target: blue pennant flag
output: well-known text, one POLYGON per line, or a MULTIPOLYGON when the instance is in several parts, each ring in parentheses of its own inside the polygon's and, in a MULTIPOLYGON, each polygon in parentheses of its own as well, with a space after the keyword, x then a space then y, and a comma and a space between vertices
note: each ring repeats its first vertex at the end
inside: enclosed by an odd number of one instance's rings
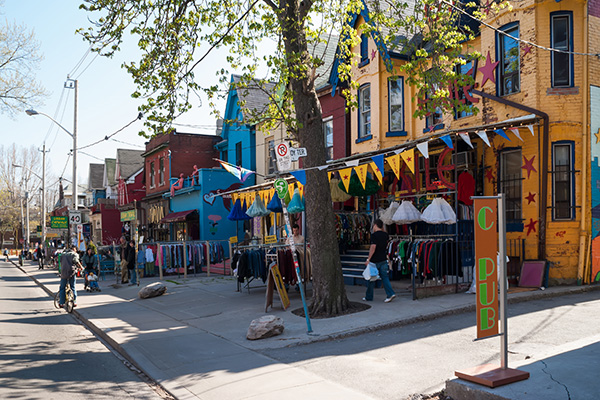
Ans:
POLYGON ((298 182, 300 182, 304 187, 306 184, 306 174, 305 170, 300 170, 296 171, 290 171, 290 174, 296 178, 298 182))
POLYGON ((506 134, 503 129, 498 129, 494 130, 495 133, 509 141, 511 141, 511 140, 506 134))
POLYGON ((373 161, 383 176, 384 170, 384 155, 382 154, 380 155, 378 155, 371 157, 373 161))
POLYGON ((451 149, 453 149, 454 148, 453 143, 453 141, 450 135, 445 135, 439 138, 444 141, 447 146, 451 149))

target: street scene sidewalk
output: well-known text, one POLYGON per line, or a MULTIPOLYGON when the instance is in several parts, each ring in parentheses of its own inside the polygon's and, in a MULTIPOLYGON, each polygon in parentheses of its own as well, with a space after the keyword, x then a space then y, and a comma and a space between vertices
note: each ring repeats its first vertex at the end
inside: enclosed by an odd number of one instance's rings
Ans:
MULTIPOLYGON (((265 288, 253 281, 251 288, 236 292, 235 277, 207 276, 167 277, 161 282, 167 286, 167 292, 159 297, 141 300, 137 295, 141 287, 156 282, 159 278, 143 278, 140 287, 116 284, 112 274, 99 282, 102 292, 88 293, 82 290, 83 281, 78 278, 78 304, 74 314, 130 361, 179 399, 256 399, 286 398, 369 399, 369 394, 357 392, 298 368, 282 363, 260 354, 261 350, 290 347, 349 336, 385 328, 403 325, 457 313, 472 312, 474 320, 475 296, 463 293, 440 296, 413 301, 407 286, 394 288, 399 296, 391 303, 383 303, 383 292, 376 292, 375 301, 367 303, 372 307, 363 312, 327 319, 312 319, 312 332, 308 334, 306 319, 290 312, 302 307, 300 294, 293 289, 289 292, 291 304, 287 311, 283 310, 275 293, 274 306, 268 313, 283 319, 285 328, 282 335, 253 342, 245 338, 250 321, 265 315, 265 288)), ((566 385, 570 379, 593 380, 597 375, 600 349, 597 343, 585 343, 586 351, 565 348, 541 362, 526 363, 520 368, 531 372, 532 377, 528 380, 496 389, 490 389, 460 381, 448 384, 464 398, 482 398, 484 392, 492 399, 540 399, 535 388, 549 388, 547 399, 561 399, 566 397, 554 390, 558 384, 553 380, 562 369, 566 375, 559 381, 566 385), (540 371, 551 364, 553 369, 552 377, 540 371), (584 367, 595 361, 596 367, 584 367)), ((509 294, 509 303, 600 289, 596 286, 552 287, 545 290, 509 294)), ((26 261, 22 269, 51 295, 58 290, 60 280, 55 270, 38 270, 37 265, 26 261)), ((346 286, 349 301, 360 302, 364 294, 364 286, 346 286)), ((586 387, 573 384, 568 387, 586 387)))

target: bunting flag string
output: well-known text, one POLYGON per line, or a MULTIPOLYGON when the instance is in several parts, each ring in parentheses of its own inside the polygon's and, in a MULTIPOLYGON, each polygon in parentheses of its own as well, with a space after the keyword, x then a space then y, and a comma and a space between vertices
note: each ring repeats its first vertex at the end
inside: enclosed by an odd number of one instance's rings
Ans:
POLYGON ((509 141, 511 141, 509 137, 508 137, 503 129, 497 129, 493 131, 498 135, 504 138, 509 141))
POLYGON ((339 171, 341 179, 343 183, 346 190, 347 192, 348 190, 349 184, 352 173, 353 167, 348 167, 350 168, 346 168, 339 171))
POLYGON ((517 138, 523 142, 524 141, 520 135, 519 130, 519 128, 515 127, 511 128, 508 129, 517 137, 517 138))
POLYGON ((371 167, 374 175, 376 176, 381 185, 383 185, 383 175, 382 170, 380 170, 377 164, 373 161, 371 161, 370 164, 371 167))
MULTIPOLYGON (((383 174, 384 169, 385 171, 384 164, 384 155, 382 154, 379 155, 371 157, 372 160, 376 167, 379 171, 380 174, 383 174)), ((372 169, 375 170, 375 168, 372 169)))
POLYGON ((535 136, 534 132, 533 125, 527 125, 528 130, 529 129, 532 136, 535 136))
POLYGON ((358 160, 354 160, 345 162, 346 166, 350 167, 354 167, 358 166, 360 160, 356 159, 358 160))
POLYGON ((423 142, 416 145, 418 146, 416 146, 419 151, 423 156, 423 157, 427 159, 429 158, 428 144, 427 140, 426 142, 423 142))
MULTIPOLYGON (((402 156, 402 158, 409 168, 414 175, 415 170, 414 163, 415 156, 414 158, 414 148, 411 148, 411 149, 403 151, 400 155, 402 156)), ((400 178, 399 175, 398 178, 400 178)))
POLYGON ((452 137, 451 139, 450 135, 443 135, 445 136, 441 136, 440 138, 450 149, 454 149, 452 137))
POLYGON ((458 134, 461 139, 468 145, 473 149, 474 148, 472 143, 471 142, 469 134, 466 132, 462 132, 458 134))
POLYGON ((398 179, 400 179, 400 157, 399 153, 394 155, 386 158, 386 160, 392 169, 392 170, 398 179))
POLYGON ((368 168, 368 164, 363 164, 355 167, 354 170, 356 173, 363 187, 363 189, 366 189, 366 181, 368 168))
POLYGON ((484 131, 478 131, 477 134, 484 142, 489 148, 491 146, 489 140, 489 139, 486 132, 484 131))

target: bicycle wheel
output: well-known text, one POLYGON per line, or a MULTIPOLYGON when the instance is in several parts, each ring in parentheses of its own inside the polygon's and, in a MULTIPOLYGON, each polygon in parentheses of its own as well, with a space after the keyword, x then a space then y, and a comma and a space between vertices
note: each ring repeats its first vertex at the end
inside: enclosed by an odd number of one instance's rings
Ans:
POLYGON ((60 299, 60 292, 57 292, 55 295, 54 300, 54 304, 55 308, 59 309, 60 299))
POLYGON ((71 290, 68 290, 67 295, 67 300, 65 303, 65 307, 67 312, 70 313, 72 312, 74 307, 74 303, 73 294, 71 290))

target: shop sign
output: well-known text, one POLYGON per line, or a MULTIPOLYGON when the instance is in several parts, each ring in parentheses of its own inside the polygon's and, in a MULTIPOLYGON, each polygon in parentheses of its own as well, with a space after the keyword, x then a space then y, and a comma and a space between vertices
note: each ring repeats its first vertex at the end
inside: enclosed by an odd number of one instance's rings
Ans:
POLYGON ((56 229, 68 229, 68 225, 69 221, 67 216, 53 216, 49 218, 51 219, 50 224, 51 228, 56 229))
POLYGON ((122 211, 120 214, 120 221, 122 222, 129 221, 133 221, 137 219, 137 214, 135 209, 131 210, 125 211, 122 211))
POLYGON ((277 178, 274 183, 274 187, 277 192, 278 196, 280 199, 284 199, 288 193, 289 189, 289 188, 288 184, 286 180, 282 178, 277 178))
POLYGON ((277 236, 275 235, 267 235, 269 236, 265 236, 264 243, 267 244, 272 244, 277 243, 277 236))
POLYGON ((476 292, 477 338, 480 339, 498 334, 498 307, 499 309, 497 270, 498 234, 497 230, 498 224, 498 202, 496 198, 474 198, 475 232, 475 246, 476 292))
POLYGON ((14 243, 14 241, 12 240, 4 240, 3 243, 3 245, 13 245, 14 243))
POLYGON ((233 236, 229 238, 229 242, 232 244, 238 243, 238 239, 237 236, 233 236))

